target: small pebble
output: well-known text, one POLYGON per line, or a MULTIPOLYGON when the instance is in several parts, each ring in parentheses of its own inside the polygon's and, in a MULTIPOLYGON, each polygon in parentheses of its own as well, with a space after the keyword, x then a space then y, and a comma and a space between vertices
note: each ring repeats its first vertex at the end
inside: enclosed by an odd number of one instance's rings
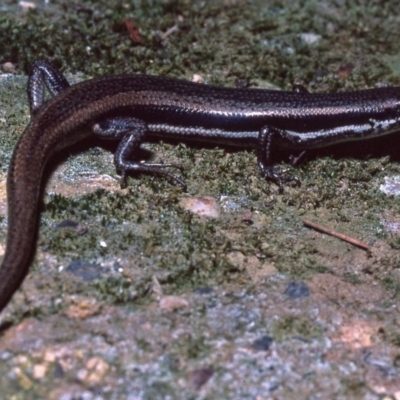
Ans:
POLYGON ((310 295, 310 291, 307 285, 303 282, 290 282, 286 289, 284 293, 286 295, 290 298, 292 299, 296 299, 300 298, 307 297, 310 295))

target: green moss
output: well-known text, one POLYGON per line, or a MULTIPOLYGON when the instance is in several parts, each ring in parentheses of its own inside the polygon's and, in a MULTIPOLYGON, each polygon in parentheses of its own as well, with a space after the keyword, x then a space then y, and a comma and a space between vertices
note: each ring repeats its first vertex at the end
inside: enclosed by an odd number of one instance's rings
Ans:
MULTIPOLYGON (((155 159, 182 163, 189 196, 230 196, 240 199, 238 210, 225 212, 218 221, 203 221, 180 208, 177 203, 185 195, 179 187, 171 188, 167 181, 145 176, 130 178, 128 194, 99 191, 92 194, 73 198, 54 196, 46 198, 42 221, 40 245, 42 249, 56 255, 65 266, 76 258, 84 258, 96 265, 119 258, 143 278, 131 281, 123 277, 106 277, 90 286, 115 302, 127 301, 133 296, 143 296, 154 273, 167 290, 190 290, 198 286, 239 281, 248 284, 248 276, 225 261, 229 251, 240 251, 274 264, 279 271, 296 279, 307 279, 316 273, 334 273, 321 260, 321 244, 300 222, 305 214, 368 239, 385 238, 395 250, 398 246, 396 237, 388 238, 380 224, 381 215, 389 208, 394 215, 400 211, 399 201, 380 194, 378 187, 385 174, 400 174, 400 168, 392 159, 397 152, 391 138, 366 143, 341 145, 308 153, 298 167, 286 165, 289 153, 276 153, 282 168, 301 179, 301 187, 288 185, 283 195, 277 195, 275 186, 264 181, 258 174, 254 152, 163 144, 147 147, 158 154, 155 159), (72 219, 89 226, 88 234, 79 237, 73 230, 54 230, 54 225, 65 219, 72 219), (246 211, 252 213, 255 223, 246 223, 241 218, 246 211), (98 245, 100 238, 107 243, 107 248, 98 245)), ((364 7, 346 1, 343 6, 310 2, 258 1, 247 3, 169 1, 150 1, 116 2, 111 9, 107 1, 85 2, 84 8, 72 13, 66 1, 27 13, 3 12, 0 16, 0 37, 1 61, 14 61, 24 73, 35 58, 47 57, 64 72, 82 73, 86 76, 132 72, 164 74, 190 79, 194 73, 201 73, 207 82, 233 86, 238 82, 255 87, 279 87, 289 89, 294 81, 301 81, 312 91, 346 90, 373 86, 383 80, 398 82, 396 71, 383 55, 395 54, 398 44, 392 32, 397 29, 396 20, 388 17, 393 11, 392 2, 364 7), (141 34, 143 45, 132 43, 124 23, 125 18, 133 19, 141 34), (316 41, 309 45, 302 36, 305 32, 314 34, 316 41), (177 29, 164 38, 164 33, 176 25, 177 29)), ((0 159, 2 171, 6 171, 13 146, 29 119, 24 79, 2 82, 1 105, 7 116, 6 124, 0 120, 0 159)), ((111 156, 97 149, 91 149, 69 159, 66 179, 73 181, 82 168, 116 176, 111 156)), ((389 258, 386 265, 398 265, 389 258)), ((381 272, 369 269, 380 278, 381 272)))
POLYGON ((176 350, 179 355, 189 362, 200 360, 210 351, 211 347, 210 345, 206 343, 206 339, 201 335, 197 336, 193 336, 192 334, 188 334, 180 337, 178 342, 175 343, 176 350))
POLYGON ((308 340, 318 338, 322 336, 323 332, 320 326, 311 319, 306 316, 302 316, 286 315, 287 316, 282 316, 276 321, 271 324, 270 331, 273 338, 278 341, 282 341, 288 338, 294 337, 298 337, 304 340, 308 340))
POLYGON ((315 79, 315 71, 325 69, 328 73, 321 79, 332 88, 337 88, 343 83, 350 85, 367 83, 374 85, 383 74, 387 75, 391 64, 383 62, 378 55, 374 56, 346 82, 341 82, 328 72, 334 72, 344 64, 357 64, 358 54, 376 55, 378 50, 382 53, 397 50, 397 42, 387 34, 392 32, 394 20, 387 18, 391 11, 390 3, 382 5, 375 20, 381 18, 385 20, 385 24, 376 24, 372 30, 365 21, 373 16, 365 13, 366 8, 349 3, 347 7, 328 5, 326 11, 315 2, 304 2, 287 4, 280 1, 269 2, 257 1, 228 7, 224 1, 194 3, 187 0, 170 0, 153 2, 115 2, 111 9, 106 1, 86 1, 84 7, 76 12, 69 12, 67 1, 40 10, 17 14, 16 18, 5 12, 0 15, 0 47, 3 60, 16 61, 25 72, 32 60, 41 57, 50 57, 58 66, 95 75, 119 72, 148 72, 166 73, 180 76, 193 73, 200 66, 203 73, 212 73, 213 80, 222 82, 224 76, 249 79, 262 79, 287 86, 299 77, 307 82, 315 79), (134 44, 130 39, 124 23, 125 17, 135 21, 143 40, 143 45, 134 44), (308 32, 321 36, 312 46, 298 36, 308 32), (164 39, 162 35, 175 25, 179 28, 164 39), (346 50, 347 60, 339 57, 340 49, 346 50), (346 8, 346 18, 338 17, 346 8), (334 37, 336 47, 330 44, 334 37))
POLYGON ((400 299, 400 281, 395 275, 395 278, 392 274, 388 276, 384 276, 381 280, 383 286, 386 292, 387 291, 390 295, 393 300, 400 299))
POLYGON ((344 398, 364 398, 368 396, 370 392, 369 389, 366 388, 365 381, 361 379, 353 379, 349 378, 351 379, 344 379, 342 383, 343 385, 341 391, 344 398))

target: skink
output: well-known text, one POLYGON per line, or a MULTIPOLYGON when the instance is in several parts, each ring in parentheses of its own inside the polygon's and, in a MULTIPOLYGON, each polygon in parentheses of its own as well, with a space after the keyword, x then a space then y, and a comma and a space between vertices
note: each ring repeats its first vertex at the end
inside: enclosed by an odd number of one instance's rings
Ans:
POLYGON ((281 190, 283 181, 272 162, 275 147, 282 147, 298 150, 324 146, 340 142, 365 139, 389 133, 400 129, 400 87, 389 87, 342 93, 312 94, 298 86, 293 92, 252 89, 222 88, 163 77, 136 75, 111 76, 88 80, 71 86, 63 76, 46 61, 37 61, 33 65, 28 84, 28 94, 31 111, 31 120, 15 147, 9 168, 7 183, 8 213, 8 233, 5 253, 0 271, 0 311, 7 305, 27 274, 34 252, 38 228, 39 198, 43 169, 50 158, 58 151, 91 135, 120 141, 114 159, 115 166, 122 176, 123 185, 127 174, 135 172, 165 175, 184 185, 182 180, 168 171, 168 167, 177 168, 174 164, 135 163, 134 156, 143 141, 162 139, 176 139, 183 142, 205 142, 255 148, 259 167, 263 176, 276 182, 281 190), (44 103, 45 86, 54 97, 44 103))

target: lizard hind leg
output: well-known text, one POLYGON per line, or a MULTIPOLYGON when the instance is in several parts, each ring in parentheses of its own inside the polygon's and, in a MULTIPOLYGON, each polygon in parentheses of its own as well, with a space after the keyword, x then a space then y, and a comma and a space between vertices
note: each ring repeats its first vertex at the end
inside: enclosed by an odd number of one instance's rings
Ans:
POLYGON ((300 185, 300 180, 296 177, 291 175, 283 175, 277 166, 274 165, 273 160, 273 156, 276 138, 278 137, 285 138, 285 131, 271 126, 264 126, 260 131, 258 139, 257 154, 257 162, 263 177, 277 184, 280 193, 284 192, 284 183, 293 182, 293 181, 300 185))

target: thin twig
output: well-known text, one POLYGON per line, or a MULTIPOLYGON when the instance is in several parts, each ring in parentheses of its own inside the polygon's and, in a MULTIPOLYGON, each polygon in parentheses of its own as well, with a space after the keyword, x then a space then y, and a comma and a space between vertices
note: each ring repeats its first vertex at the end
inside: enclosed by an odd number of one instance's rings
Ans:
POLYGON ((349 243, 359 247, 365 250, 370 251, 371 247, 365 243, 357 239, 347 235, 338 232, 334 230, 312 222, 304 219, 302 221, 304 225, 305 225, 312 228, 327 234, 338 238, 349 243))
POLYGON ((173 33, 179 29, 177 28, 179 28, 177 24, 176 24, 170 28, 164 33, 161 36, 161 40, 164 40, 173 33))

